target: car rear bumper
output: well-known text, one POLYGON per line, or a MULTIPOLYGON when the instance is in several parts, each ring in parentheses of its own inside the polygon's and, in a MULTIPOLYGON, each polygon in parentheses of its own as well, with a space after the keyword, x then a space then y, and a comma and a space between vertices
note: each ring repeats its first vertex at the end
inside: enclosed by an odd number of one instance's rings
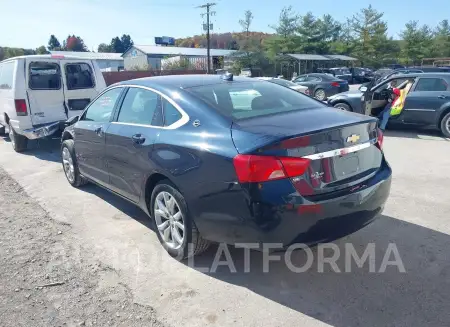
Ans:
POLYGON ((280 243, 285 247, 295 243, 302 243, 310 245, 334 240, 357 231, 373 221, 382 211, 390 192, 391 178, 391 169, 385 160, 381 169, 371 178, 363 183, 359 189, 338 197, 306 198, 299 195, 288 180, 286 182, 291 185, 292 189, 281 181, 274 183, 270 189, 264 190, 265 185, 258 192, 258 196, 252 196, 252 192, 236 191, 228 192, 220 192, 214 196, 208 197, 208 204, 202 204, 203 212, 198 212, 198 202, 192 205, 194 218, 198 228, 203 237, 212 241, 234 244, 239 243, 257 243, 261 248, 264 243, 280 243))
POLYGON ((61 130, 62 125, 63 127, 64 121, 58 121, 51 123, 47 124, 33 127, 33 128, 23 130, 19 133, 30 139, 37 139, 45 137, 50 136, 61 130))

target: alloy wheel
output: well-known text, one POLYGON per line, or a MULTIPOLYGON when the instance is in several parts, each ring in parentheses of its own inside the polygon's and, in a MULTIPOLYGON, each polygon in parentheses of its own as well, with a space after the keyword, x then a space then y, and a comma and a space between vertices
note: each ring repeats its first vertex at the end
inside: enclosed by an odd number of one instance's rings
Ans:
POLYGON ((316 91, 315 96, 317 99, 322 101, 325 100, 326 96, 325 91, 320 89, 321 90, 318 90, 316 91))
POLYGON ((168 247, 174 249, 180 248, 183 244, 185 232, 184 218, 179 205, 174 196, 167 192, 162 191, 155 197, 154 210, 154 216, 157 228, 162 238, 168 247))
POLYGON ((69 182, 73 183, 75 179, 75 171, 73 162, 72 157, 67 147, 64 147, 63 150, 62 155, 63 165, 64 171, 69 182))

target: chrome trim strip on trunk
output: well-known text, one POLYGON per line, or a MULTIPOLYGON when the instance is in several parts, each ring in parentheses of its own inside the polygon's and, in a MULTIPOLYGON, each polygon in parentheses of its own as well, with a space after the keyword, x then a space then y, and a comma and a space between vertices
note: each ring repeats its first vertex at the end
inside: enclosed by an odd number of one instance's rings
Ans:
POLYGON ((302 157, 306 159, 315 160, 337 156, 341 156, 346 154, 351 153, 370 147, 373 142, 369 141, 367 142, 348 147, 333 150, 314 154, 302 157))

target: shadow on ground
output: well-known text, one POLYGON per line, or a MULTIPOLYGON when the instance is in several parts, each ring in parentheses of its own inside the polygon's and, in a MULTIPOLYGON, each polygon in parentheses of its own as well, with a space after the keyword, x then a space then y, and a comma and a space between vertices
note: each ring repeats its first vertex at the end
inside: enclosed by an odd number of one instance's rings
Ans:
MULTIPOLYGON (((41 160, 49 161, 54 162, 61 162, 60 147, 60 138, 48 138, 50 139, 30 140, 28 141, 28 145, 26 151, 21 152, 21 154, 29 156, 33 156, 41 160)), ((10 140, 8 136, 4 136, 3 139, 5 142, 10 143, 10 140)))
MULTIPOLYGON (((339 272, 333 270, 329 264, 324 264, 323 272, 319 272, 318 248, 313 248, 313 261, 311 266, 306 272, 300 273, 292 271, 286 261, 283 252, 276 253, 283 260, 270 262, 268 273, 263 271, 264 253, 252 251, 246 267, 244 250, 228 246, 236 272, 231 272, 228 266, 219 266, 215 272, 210 271, 218 251, 218 245, 212 245, 206 253, 194 258, 194 262, 183 262, 192 268, 211 277, 233 285, 246 288, 267 299, 336 327, 379 326, 406 326, 410 327, 439 326, 450 326, 450 314, 448 308, 450 301, 450 236, 443 233, 388 216, 383 215, 372 224, 350 236, 334 242, 338 247, 341 257, 336 261, 339 272), (374 246, 374 271, 369 270, 369 260, 360 268, 346 249, 347 245, 353 248, 360 257, 369 246, 374 246), (395 260, 395 253, 387 251, 391 247, 397 249, 401 261, 400 265, 389 265, 383 270, 383 260, 387 252, 391 261, 395 260), (350 271, 346 265, 346 260, 350 260, 350 271), (406 272, 399 272, 402 265, 406 272)), ((145 213, 130 203, 94 185, 90 185, 82 189, 101 198, 132 218, 154 231, 145 213)), ((307 255, 303 250, 292 252, 291 261, 295 267, 303 267, 307 261, 307 255)), ((329 258, 333 253, 327 250, 324 255, 329 258)), ((221 260, 226 261, 222 252, 221 260)))
POLYGON ((384 135, 390 137, 421 139, 425 140, 429 139, 447 141, 450 139, 445 138, 440 131, 432 129, 420 129, 416 127, 407 127, 403 126, 401 127, 397 126, 395 127, 390 127, 389 129, 385 130, 384 135))

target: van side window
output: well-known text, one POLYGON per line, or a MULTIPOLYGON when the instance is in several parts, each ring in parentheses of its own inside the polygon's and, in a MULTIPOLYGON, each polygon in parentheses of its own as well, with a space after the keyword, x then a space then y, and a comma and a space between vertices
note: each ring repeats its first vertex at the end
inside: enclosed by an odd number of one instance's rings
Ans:
POLYGON ((123 90, 122 86, 107 91, 94 101, 90 105, 86 111, 81 119, 85 121, 104 122, 109 122, 116 103, 121 94, 123 90))
POLYGON ((29 88, 33 90, 56 90, 60 89, 61 85, 60 73, 60 69, 59 65, 55 63, 45 62, 31 62, 29 65, 29 88))
POLYGON ((92 69, 90 65, 86 63, 76 63, 72 64, 66 64, 65 67, 66 72, 67 86, 68 90, 83 89, 92 88, 95 86, 92 69))
POLYGON ((15 65, 15 61, 10 61, 12 62, 7 62, 0 65, 0 89, 11 89, 13 84, 14 71, 15 65))

